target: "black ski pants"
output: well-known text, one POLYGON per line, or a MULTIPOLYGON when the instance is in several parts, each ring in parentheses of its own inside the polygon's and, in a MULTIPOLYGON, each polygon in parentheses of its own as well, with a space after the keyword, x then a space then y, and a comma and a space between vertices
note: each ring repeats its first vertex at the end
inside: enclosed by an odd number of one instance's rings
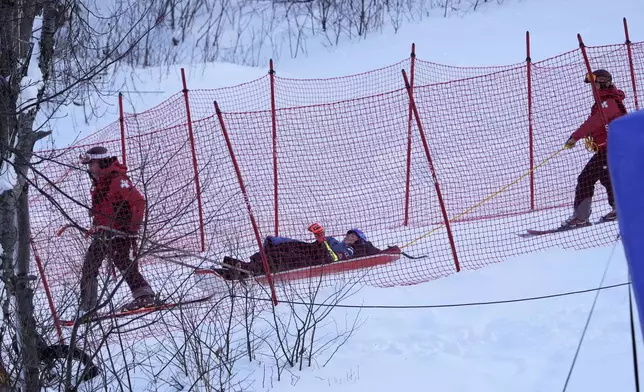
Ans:
POLYGON ((96 233, 86 254, 82 269, 81 285, 80 290, 81 303, 80 308, 86 312, 98 305, 98 279, 99 270, 105 258, 109 258, 119 270, 130 289, 134 298, 155 294, 148 283, 139 271, 137 262, 131 260, 129 256, 132 244, 132 238, 108 236, 103 233, 96 233))
POLYGON ((607 158, 607 151, 601 150, 592 156, 578 177, 574 203, 575 217, 582 219, 589 219, 591 212, 591 207, 595 184, 599 181, 606 189, 610 206, 614 208, 614 195, 609 174, 607 158))

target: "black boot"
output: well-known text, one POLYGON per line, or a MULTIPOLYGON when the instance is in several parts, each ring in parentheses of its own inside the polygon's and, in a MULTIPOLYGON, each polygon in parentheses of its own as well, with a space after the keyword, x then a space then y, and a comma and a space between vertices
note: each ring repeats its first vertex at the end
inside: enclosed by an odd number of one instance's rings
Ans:
POLYGON ((224 268, 216 268, 215 271, 219 274, 225 279, 230 280, 243 280, 251 274, 243 268, 244 263, 240 260, 225 256, 223 260, 224 268))

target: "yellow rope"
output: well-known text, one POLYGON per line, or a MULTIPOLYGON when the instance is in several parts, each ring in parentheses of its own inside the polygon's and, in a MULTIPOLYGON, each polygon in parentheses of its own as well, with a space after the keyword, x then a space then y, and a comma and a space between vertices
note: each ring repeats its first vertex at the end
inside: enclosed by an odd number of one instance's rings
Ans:
MULTIPOLYGON (((493 198, 502 193, 510 187, 516 184, 529 175, 537 169, 541 167, 554 158, 566 148, 561 148, 536 166, 512 182, 506 185, 502 188, 484 199, 464 212, 449 220, 450 223, 469 213, 481 205, 493 198)), ((443 222, 442 224, 428 232, 406 244, 400 247, 401 250, 428 236, 435 232, 445 225, 443 222)))

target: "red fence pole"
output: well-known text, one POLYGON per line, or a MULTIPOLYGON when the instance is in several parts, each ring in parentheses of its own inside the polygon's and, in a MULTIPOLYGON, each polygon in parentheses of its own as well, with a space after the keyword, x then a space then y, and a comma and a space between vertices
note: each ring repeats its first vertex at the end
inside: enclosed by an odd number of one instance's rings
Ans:
POLYGON ((278 304, 277 298, 272 276, 267 259, 263 246, 262 241, 256 221, 252 212, 251 206, 236 158, 232 146, 225 124, 222 113, 216 101, 214 103, 216 115, 217 115, 229 152, 236 174, 238 181, 248 212, 257 242, 258 244, 263 265, 266 272, 266 277, 270 287, 274 306, 278 304))
POLYGON ((533 112, 532 89, 532 65, 531 60, 530 39, 529 30, 526 33, 526 62, 528 101, 528 115, 529 137, 529 156, 530 178, 530 210, 535 210, 535 192, 534 169, 534 146, 533 123, 533 112))
POLYGON ((635 108, 637 110, 639 110, 639 106, 637 92, 637 87, 636 80, 633 63, 631 43, 629 36, 629 32, 626 18, 623 18, 623 22, 626 42, 625 43, 627 48, 629 63, 630 72, 633 91, 635 108))
POLYGON ((38 253, 34 243, 33 237, 30 234, 30 244, 39 272, 47 299, 48 303, 57 332, 61 344, 64 344, 64 339, 61 326, 60 326, 58 317, 51 293, 49 284, 48 283, 42 261, 38 253))
POLYGON ((193 164, 193 169, 195 177, 196 195, 197 199, 201 240, 201 252, 205 251, 205 236, 202 205, 200 184, 196 152, 191 116, 187 85, 185 73, 185 69, 181 67, 181 73, 184 97, 185 101, 187 118, 187 125, 189 134, 193 164))
MULTIPOLYGON (((598 107, 600 115, 605 126, 607 126, 606 118, 602 107, 598 89, 594 83, 590 83, 591 85, 595 101, 595 102, 598 107)), ((579 44, 586 67, 588 75, 592 73, 592 69, 587 55, 586 48, 583 42, 581 35, 577 34, 579 44)))
POLYGON ((272 59, 270 59, 269 63, 270 71, 269 69, 270 81, 271 107, 272 125, 273 156, 273 166, 274 188, 274 221, 275 229, 274 227, 275 236, 279 235, 278 202, 278 177, 277 154, 277 134, 276 111, 274 81, 274 75, 275 73, 272 59))
POLYGON ((431 156, 420 117, 418 111, 411 88, 410 84, 405 71, 402 71, 405 84, 409 97, 416 123, 420 134, 434 184, 445 224, 454 260, 456 271, 460 273, 460 265, 457 254, 455 243, 452 232, 450 223, 440 188, 434 165, 432 161, 431 156))
MULTIPOLYGON (((126 142, 125 125, 124 119, 123 96, 120 91, 118 96, 119 114, 119 121, 121 137, 122 162, 123 166, 127 166, 126 142)), ((115 280, 117 279, 116 269, 113 262, 109 261, 109 267, 108 267, 112 275, 115 280)))
MULTIPOLYGON (((411 173, 411 162, 412 140, 412 118, 413 114, 411 102, 410 100, 408 116, 408 142, 407 146, 406 187, 405 195, 404 226, 408 226, 409 216, 410 185, 411 173)), ((410 90, 413 95, 415 68, 415 43, 412 43, 412 49, 410 57, 410 90)))

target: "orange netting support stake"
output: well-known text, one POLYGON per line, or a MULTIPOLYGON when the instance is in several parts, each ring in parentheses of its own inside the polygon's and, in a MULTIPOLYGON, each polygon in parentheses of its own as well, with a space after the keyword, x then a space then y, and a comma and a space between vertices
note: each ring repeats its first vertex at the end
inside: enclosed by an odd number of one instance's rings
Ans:
MULTIPOLYGON (((405 199, 404 216, 404 225, 407 226, 409 219, 410 184, 411 180, 411 167, 412 145, 412 128, 413 112, 410 100, 408 115, 408 133, 407 156, 406 179, 405 199)), ((415 68, 415 60, 416 56, 415 51, 415 43, 412 43, 412 48, 410 56, 410 88, 413 95, 415 68)))
POLYGON ((526 63, 527 85, 528 118, 529 138, 529 149, 530 171, 530 210, 534 212, 535 206, 535 193, 534 170, 534 131, 533 114, 532 91, 532 66, 530 44, 530 39, 529 31, 526 32, 526 63))
POLYGON ((277 153, 277 126, 276 115, 275 92, 275 80, 274 76, 275 74, 273 61, 271 58, 269 62, 270 90, 271 110, 271 114, 273 157, 273 170, 274 192, 274 228, 275 236, 279 236, 278 199, 278 176, 277 153))
POLYGON ((632 84, 635 109, 639 111, 639 106, 637 92, 637 88, 635 72, 633 63, 633 59, 632 50, 628 27, 626 18, 623 18, 623 22, 625 35, 625 42, 627 50, 631 80, 632 84))
POLYGON ((195 180, 196 194, 197 199, 201 241, 201 252, 205 251, 205 235, 202 204, 201 193, 201 189, 195 143, 189 100, 188 91, 185 73, 185 69, 181 67, 181 73, 183 89, 183 93, 186 107, 187 124, 189 135, 191 150, 195 180))
POLYGON ((236 173, 237 178, 249 216, 260 252, 261 259, 266 273, 266 277, 271 290, 272 301, 275 306, 278 304, 276 293, 272 276, 262 242, 261 236, 257 225, 243 180, 241 173, 232 145, 229 135, 226 128, 222 113, 216 101, 214 103, 215 109, 225 141, 236 173))
POLYGON ((455 243, 452 232, 450 222, 442 195, 434 165, 433 164, 427 140, 425 136, 423 127, 414 98, 410 83, 404 68, 403 70, 403 77, 406 89, 408 93, 410 102, 416 122, 422 141, 425 154, 427 158, 440 207, 450 244, 454 261, 456 272, 460 272, 460 266, 457 254, 455 243))

